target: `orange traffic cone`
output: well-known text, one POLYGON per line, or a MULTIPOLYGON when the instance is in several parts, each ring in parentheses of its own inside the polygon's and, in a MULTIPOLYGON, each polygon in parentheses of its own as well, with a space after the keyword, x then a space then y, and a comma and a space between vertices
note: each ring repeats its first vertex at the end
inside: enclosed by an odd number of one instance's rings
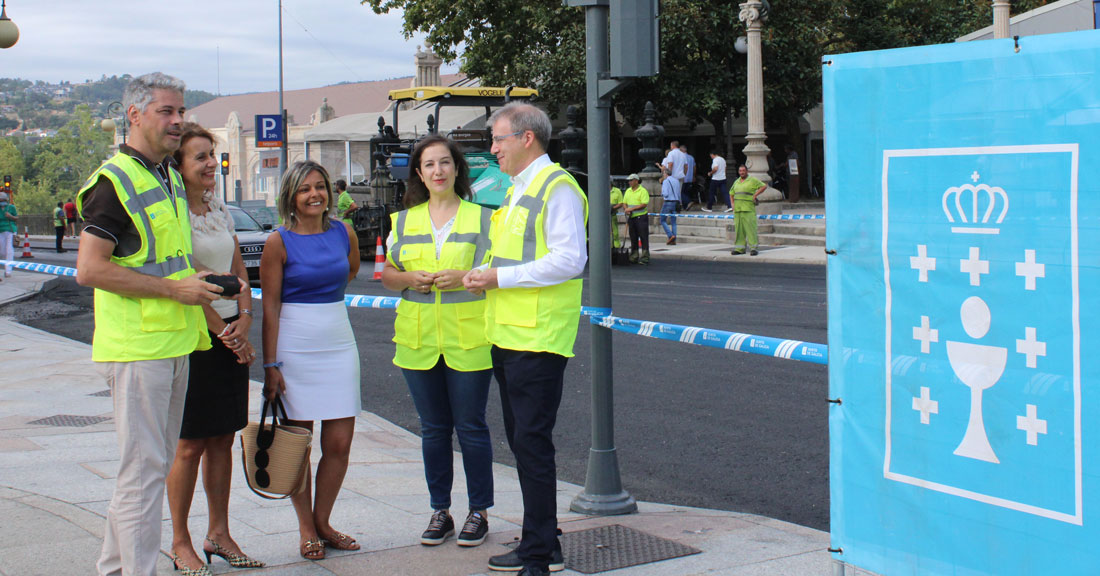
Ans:
POLYGON ((381 236, 378 236, 376 245, 375 258, 375 262, 373 280, 381 280, 385 261, 384 249, 381 236))
POLYGON ((29 227, 25 227, 25 237, 23 247, 23 252, 21 258, 33 258, 30 247, 29 238, 29 227))

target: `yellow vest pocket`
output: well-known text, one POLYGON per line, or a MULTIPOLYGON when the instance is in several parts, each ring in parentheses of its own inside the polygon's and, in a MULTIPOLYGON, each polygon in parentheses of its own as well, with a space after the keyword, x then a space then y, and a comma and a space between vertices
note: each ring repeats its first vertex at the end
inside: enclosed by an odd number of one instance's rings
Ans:
POLYGON ((531 328, 536 327, 539 306, 540 288, 510 288, 508 289, 499 289, 496 298, 495 321, 499 324, 531 328))
POLYGON ((181 330, 187 327, 187 317, 182 304, 173 300, 161 298, 142 298, 138 300, 141 306, 141 330, 145 332, 164 332, 181 330))
POLYGON ((485 314, 485 301, 455 304, 460 347, 469 350, 489 345, 486 335, 485 314))
POLYGON ((397 306, 397 316, 395 320, 395 334, 393 340, 396 344, 402 345, 414 349, 419 349, 421 345, 420 332, 420 306, 403 301, 397 306))

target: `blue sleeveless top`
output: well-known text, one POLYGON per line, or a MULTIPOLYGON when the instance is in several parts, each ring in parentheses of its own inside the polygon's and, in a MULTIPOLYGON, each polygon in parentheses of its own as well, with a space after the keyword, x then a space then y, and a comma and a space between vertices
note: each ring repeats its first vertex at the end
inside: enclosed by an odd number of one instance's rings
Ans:
POLYGON ((319 234, 301 235, 288 230, 282 226, 277 229, 283 241, 286 253, 282 287, 282 302, 287 303, 327 303, 343 301, 349 273, 349 237, 343 222, 332 219, 329 229, 319 234))

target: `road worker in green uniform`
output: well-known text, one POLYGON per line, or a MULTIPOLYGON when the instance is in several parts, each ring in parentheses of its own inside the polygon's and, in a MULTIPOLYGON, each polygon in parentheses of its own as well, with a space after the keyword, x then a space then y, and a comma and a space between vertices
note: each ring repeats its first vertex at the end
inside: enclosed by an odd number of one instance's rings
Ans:
POLYGON ((623 199, 623 193, 621 189, 612 185, 610 192, 610 209, 611 231, 612 246, 617 249, 621 247, 621 241, 619 235, 617 216, 620 210, 624 208, 623 199))
POLYGON ((638 174, 632 174, 628 176, 630 186, 623 194, 624 209, 628 219, 628 231, 631 244, 630 262, 648 265, 650 260, 649 245, 649 224, 648 213, 649 193, 644 187, 640 186, 640 180, 638 174), (641 251, 639 255, 639 242, 641 246, 641 251))
POLYGON ((343 179, 339 179, 334 183, 338 191, 338 196, 336 204, 336 209, 338 217, 344 222, 354 228, 354 222, 351 215, 358 210, 358 206, 347 190, 347 184, 343 179))
POLYGON ((739 178, 735 180, 730 190, 730 195, 733 202, 736 232, 734 247, 730 254, 737 255, 744 255, 747 249, 753 257, 758 254, 757 249, 758 243, 756 206, 758 202, 758 196, 767 189, 767 185, 755 178, 748 175, 747 166, 741 165, 738 169, 739 178))

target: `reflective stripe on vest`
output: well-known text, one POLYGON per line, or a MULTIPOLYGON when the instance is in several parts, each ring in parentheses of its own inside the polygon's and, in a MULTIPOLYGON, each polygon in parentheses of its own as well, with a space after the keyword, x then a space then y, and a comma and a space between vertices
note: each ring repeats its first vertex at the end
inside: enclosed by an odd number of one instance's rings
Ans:
POLYGON ((446 291, 432 292, 427 294, 405 288, 401 293, 401 299, 411 302, 422 304, 432 304, 436 303, 435 294, 440 294, 440 304, 454 304, 459 303, 474 302, 485 299, 485 294, 483 293, 476 295, 464 290, 446 291))
MULTIPOLYGON (((521 259, 515 259, 493 256, 491 266, 512 266, 530 262, 535 259, 537 250, 536 229, 536 220, 542 211, 550 184, 560 177, 569 175, 564 170, 556 169, 547 176, 539 190, 534 196, 525 194, 517 200, 513 208, 521 206, 528 209, 528 217, 525 226, 521 259)), ((511 189, 503 202, 502 206, 510 205, 511 199, 511 189)))
POLYGON ((162 186, 158 186, 141 192, 136 191, 132 180, 121 167, 114 164, 105 164, 102 169, 112 173, 118 180, 127 196, 126 207, 132 216, 136 216, 138 220, 144 228, 147 245, 145 264, 132 268, 141 273, 164 278, 190 268, 187 258, 182 254, 178 257, 169 257, 163 262, 157 262, 156 239, 146 210, 158 202, 171 201, 162 186))
MULTIPOLYGON (((491 222, 491 211, 482 211, 480 219, 482 233, 467 233, 457 234, 452 232, 444 242, 467 243, 475 245, 475 253, 473 261, 475 267, 482 261, 491 244, 488 233, 491 222)), ((389 250, 394 254, 400 254, 401 249, 404 245, 413 244, 434 244, 434 237, 430 234, 404 235, 405 226, 408 210, 397 213, 394 229, 403 232, 398 235, 397 240, 389 250)), ((399 259, 393 259, 396 268, 401 271, 407 271, 399 259)))

